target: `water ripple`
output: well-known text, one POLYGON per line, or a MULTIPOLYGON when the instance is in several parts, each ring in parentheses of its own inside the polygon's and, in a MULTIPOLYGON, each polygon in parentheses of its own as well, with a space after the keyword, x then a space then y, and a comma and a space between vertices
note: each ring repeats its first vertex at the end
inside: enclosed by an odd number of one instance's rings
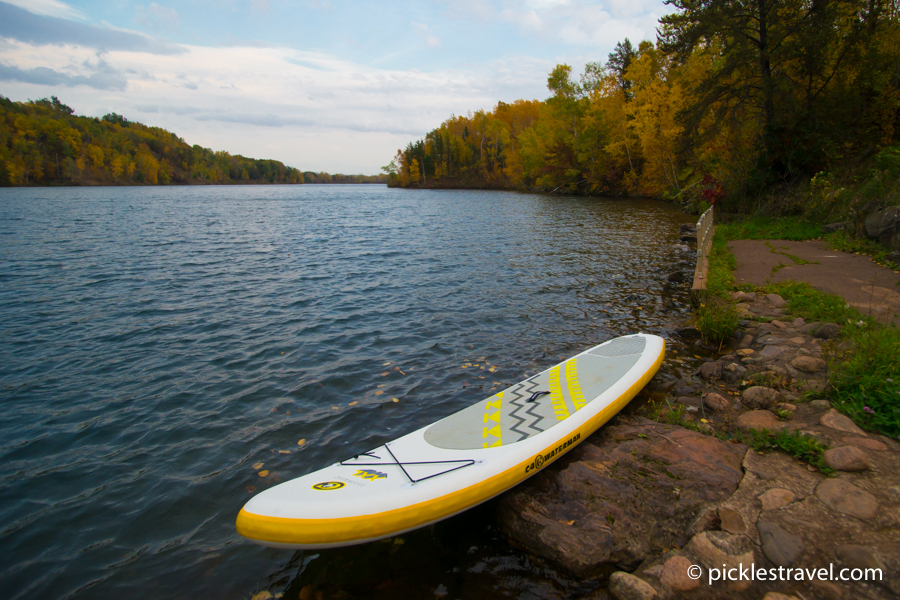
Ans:
MULTIPOLYGON (((234 517, 252 492, 308 472, 421 427, 584 348, 636 330, 666 334, 669 322, 687 312, 687 295, 664 280, 682 259, 676 249, 678 224, 688 220, 666 205, 648 201, 549 197, 498 192, 415 192, 370 186, 0 189, 0 397, 3 413, 0 429, 0 585, 7 597, 247 597, 267 584, 292 594, 363 556, 392 574, 394 549, 382 544, 316 554, 273 552, 242 541, 234 531, 234 517), (261 479, 252 465, 262 461, 270 474, 261 479), (494 368, 462 370, 467 361, 494 368)), ((492 530, 489 507, 408 537, 410 549, 399 551, 413 565, 432 553, 436 558, 401 585, 374 571, 345 581, 347 593, 365 596, 354 580, 419 597, 442 585, 468 597, 544 597, 580 586, 547 569, 537 571, 492 530)))

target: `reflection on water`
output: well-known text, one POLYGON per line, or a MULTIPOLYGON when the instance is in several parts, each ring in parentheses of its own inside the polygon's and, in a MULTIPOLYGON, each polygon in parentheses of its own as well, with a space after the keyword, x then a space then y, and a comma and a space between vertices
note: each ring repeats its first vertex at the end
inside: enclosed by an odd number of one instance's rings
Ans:
POLYGON ((4 416, 0 425, 0 587, 10 597, 197 597, 246 598, 265 589, 288 598, 322 597, 556 597, 589 590, 596 582, 578 582, 510 547, 493 525, 493 503, 400 539, 347 549, 305 553, 265 549, 244 541, 234 532, 234 517, 252 493, 389 441, 488 396, 496 390, 614 336, 643 331, 671 338, 671 327, 688 312, 686 286, 666 279, 685 257, 676 250, 678 224, 691 220, 667 205, 651 201, 553 197, 498 192, 389 190, 379 186, 248 186, 244 187, 0 189, 0 386, 4 416))

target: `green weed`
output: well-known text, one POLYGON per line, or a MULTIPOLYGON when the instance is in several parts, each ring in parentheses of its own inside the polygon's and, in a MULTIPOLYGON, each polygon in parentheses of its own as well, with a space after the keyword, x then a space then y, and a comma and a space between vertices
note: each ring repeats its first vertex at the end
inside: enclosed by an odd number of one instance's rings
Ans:
POLYGON ((861 318, 861 314, 855 309, 851 307, 840 297, 822 292, 805 283, 798 283, 790 281, 767 285, 764 289, 766 293, 780 294, 789 304, 792 314, 802 317, 808 321, 815 321, 843 323, 849 320, 857 320, 861 318))
POLYGON ((874 325, 849 328, 849 348, 836 356, 830 373, 831 399, 838 409, 866 429, 876 431, 895 438, 900 437, 900 331, 895 327, 885 327, 874 325))
POLYGON ((751 429, 749 432, 737 431, 732 438, 746 444, 759 451, 782 450, 808 463, 827 475, 834 471, 823 463, 823 454, 829 447, 814 436, 793 431, 780 430, 776 431, 751 429))
POLYGON ((734 301, 708 293, 703 296, 699 307, 694 314, 694 322, 707 344, 716 345, 721 349, 722 344, 738 327, 740 320, 740 314, 734 301))
POLYGON ((730 240, 747 239, 768 239, 801 240, 816 239, 822 235, 821 227, 799 217, 756 217, 736 223, 717 225, 717 232, 721 229, 723 236, 730 240))

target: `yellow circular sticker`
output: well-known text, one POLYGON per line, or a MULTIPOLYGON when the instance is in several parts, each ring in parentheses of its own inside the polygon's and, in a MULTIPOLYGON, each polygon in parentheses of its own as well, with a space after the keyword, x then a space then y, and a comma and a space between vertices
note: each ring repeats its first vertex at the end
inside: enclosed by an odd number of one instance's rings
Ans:
POLYGON ((330 481, 332 482, 326 482, 318 483, 312 486, 312 489, 322 491, 334 490, 339 489, 345 487, 346 483, 340 482, 330 481))

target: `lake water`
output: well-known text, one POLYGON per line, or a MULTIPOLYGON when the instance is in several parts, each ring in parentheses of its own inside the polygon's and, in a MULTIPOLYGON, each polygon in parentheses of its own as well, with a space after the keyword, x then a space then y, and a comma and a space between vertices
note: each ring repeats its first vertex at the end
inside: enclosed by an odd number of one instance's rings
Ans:
POLYGON ((508 545, 493 523, 493 502, 433 527, 397 539, 347 549, 304 553, 261 548, 235 534, 234 518, 253 492, 315 470, 424 426, 577 352, 615 336, 642 331, 671 337, 672 326, 688 314, 687 285, 666 282, 679 260, 677 225, 692 220, 669 205, 652 201, 531 195, 501 192, 392 190, 381 186, 204 187, 0 189, 0 588, 6 598, 248 598, 264 589, 287 598, 397 598, 561 597, 598 584, 578 581, 508 545), (471 361, 487 369, 460 368, 471 361))

